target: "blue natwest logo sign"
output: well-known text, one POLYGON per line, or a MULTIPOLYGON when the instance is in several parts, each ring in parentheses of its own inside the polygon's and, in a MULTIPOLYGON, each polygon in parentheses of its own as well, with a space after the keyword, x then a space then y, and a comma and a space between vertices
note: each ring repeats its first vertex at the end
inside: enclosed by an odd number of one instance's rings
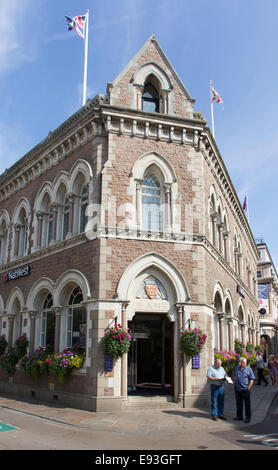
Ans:
POLYGON ((17 279, 17 278, 25 276, 30 274, 31 270, 31 266, 27 266, 22 268, 21 267, 16 269, 17 270, 11 271, 9 272, 4 274, 4 281, 7 282, 11 280, 17 279))

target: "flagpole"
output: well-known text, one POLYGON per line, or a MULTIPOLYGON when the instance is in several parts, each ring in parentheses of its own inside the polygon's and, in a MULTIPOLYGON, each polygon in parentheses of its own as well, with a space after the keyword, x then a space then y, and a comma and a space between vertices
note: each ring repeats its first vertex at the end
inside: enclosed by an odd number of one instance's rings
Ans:
POLYGON ((88 28, 89 22, 89 10, 87 10, 86 15, 86 28, 85 47, 84 67, 83 92, 83 95, 82 106, 84 106, 86 102, 86 98, 87 80, 87 68, 88 48, 88 36, 89 26, 88 28))
POLYGON ((249 205, 248 196, 246 192, 246 196, 247 208, 247 215, 248 223, 250 223, 249 210, 249 205))
POLYGON ((210 93, 211 109, 211 113, 212 129, 212 133, 213 137, 215 137, 214 126, 214 111, 213 106, 212 95, 211 90, 212 82, 210 79, 210 93))

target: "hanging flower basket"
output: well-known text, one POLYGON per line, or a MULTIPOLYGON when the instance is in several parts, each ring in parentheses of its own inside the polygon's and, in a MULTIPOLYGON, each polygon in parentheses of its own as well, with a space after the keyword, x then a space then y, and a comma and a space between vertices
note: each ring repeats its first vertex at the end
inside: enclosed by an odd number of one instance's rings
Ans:
POLYGON ((116 358, 120 357, 124 354, 128 353, 130 347, 131 337, 130 333, 128 328, 124 329, 120 324, 115 324, 115 326, 106 330, 104 334, 103 340, 105 349, 110 355, 116 357, 116 358))
POLYGON ((200 353, 206 341, 207 335, 204 334, 201 330, 197 328, 191 329, 190 328, 185 330, 181 330, 181 340, 183 349, 185 354, 189 356, 195 356, 200 353))

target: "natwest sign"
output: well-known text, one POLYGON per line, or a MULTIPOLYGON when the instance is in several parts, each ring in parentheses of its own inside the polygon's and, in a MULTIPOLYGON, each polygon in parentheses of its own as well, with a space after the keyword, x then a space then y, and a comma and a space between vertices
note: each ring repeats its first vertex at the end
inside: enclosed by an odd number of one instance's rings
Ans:
POLYGON ((28 264, 28 266, 17 268, 17 269, 4 274, 4 281, 7 282, 11 280, 17 279, 17 278, 25 276, 30 274, 31 270, 31 268, 28 264))
POLYGON ((237 292, 243 297, 245 297, 245 292, 243 288, 239 285, 237 285, 237 292))

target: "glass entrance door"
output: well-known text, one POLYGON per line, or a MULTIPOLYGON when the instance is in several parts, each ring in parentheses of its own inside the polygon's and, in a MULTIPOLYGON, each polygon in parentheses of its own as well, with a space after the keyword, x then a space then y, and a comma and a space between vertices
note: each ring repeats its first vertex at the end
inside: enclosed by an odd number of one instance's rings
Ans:
POLYGON ((133 319, 128 325, 132 332, 132 342, 128 357, 128 387, 129 393, 141 393, 153 391, 166 394, 170 393, 171 383, 171 342, 170 323, 166 315, 154 314, 136 314, 133 319))

